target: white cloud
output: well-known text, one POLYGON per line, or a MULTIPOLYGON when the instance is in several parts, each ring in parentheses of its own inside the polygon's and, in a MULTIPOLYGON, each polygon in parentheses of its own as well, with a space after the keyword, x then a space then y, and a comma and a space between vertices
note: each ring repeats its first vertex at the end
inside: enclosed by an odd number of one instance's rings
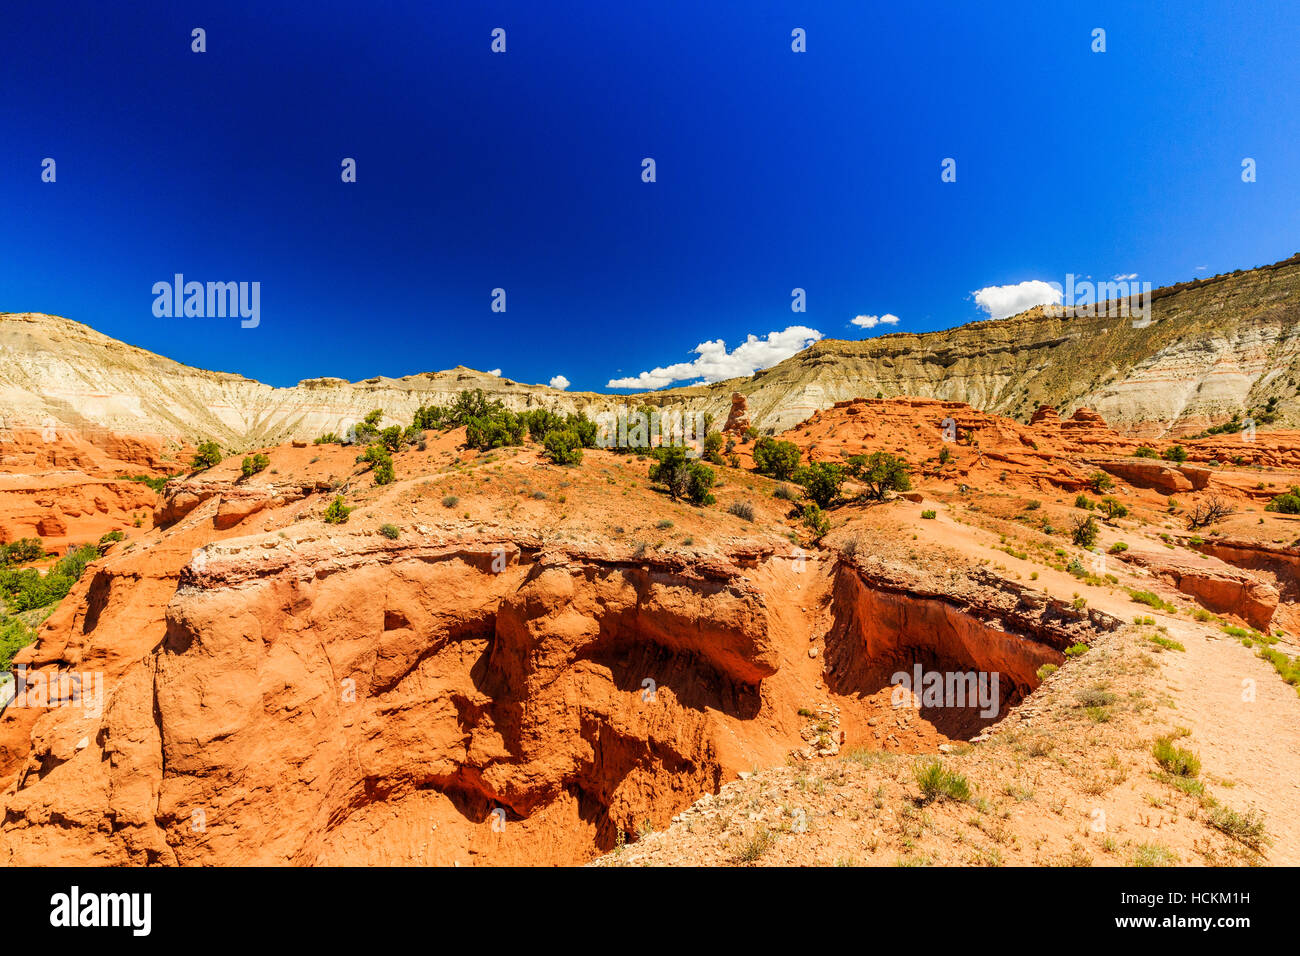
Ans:
POLYGON ((852 324, 861 328, 870 329, 874 328, 879 324, 896 325, 900 320, 898 316, 888 313, 880 316, 870 315, 859 315, 850 321, 852 324))
POLYGON ((567 389, 570 384, 569 380, 563 375, 557 375, 552 377, 549 383, 550 387, 562 390, 567 389))
POLYGON ((606 387, 656 389, 678 382, 701 379, 705 382, 716 382, 731 378, 751 375, 757 370, 770 367, 797 353, 823 336, 819 331, 803 326, 791 326, 782 331, 769 332, 764 340, 752 334, 732 351, 728 352, 723 339, 702 342, 692 350, 699 357, 691 361, 653 369, 636 376, 609 380, 606 387))
POLYGON ((1113 275, 1113 281, 1130 281, 1136 279, 1138 274, 1136 273, 1131 274, 1113 275))
POLYGON ((494 377, 500 377, 502 372, 503 371, 499 368, 491 370, 487 372, 487 374, 494 377))
POLYGON ((1062 303, 1063 294, 1059 287, 1040 280, 1027 280, 1017 284, 985 287, 973 293, 977 305, 989 314, 991 319, 1001 319, 1017 314, 1037 305, 1062 303))

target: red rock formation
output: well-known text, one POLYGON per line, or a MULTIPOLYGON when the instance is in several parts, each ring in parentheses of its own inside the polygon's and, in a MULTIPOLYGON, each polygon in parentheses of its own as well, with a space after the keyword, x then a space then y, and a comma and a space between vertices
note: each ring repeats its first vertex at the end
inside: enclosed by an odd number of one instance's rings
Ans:
POLYGON ((747 401, 745 397, 739 393, 733 393, 731 399, 732 405, 725 425, 722 430, 725 433, 730 433, 738 435, 742 434, 750 425, 748 417, 747 401))

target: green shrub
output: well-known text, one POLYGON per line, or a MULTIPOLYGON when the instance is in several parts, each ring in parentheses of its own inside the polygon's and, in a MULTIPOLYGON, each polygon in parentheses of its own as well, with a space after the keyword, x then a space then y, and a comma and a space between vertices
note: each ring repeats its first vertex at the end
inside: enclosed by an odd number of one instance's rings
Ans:
POLYGON ((1081 656, 1090 649, 1088 645, 1080 642, 1073 645, 1065 649, 1064 654, 1067 658, 1073 658, 1081 656))
POLYGON ((1201 765, 1198 757, 1190 751, 1175 746, 1169 737, 1161 737, 1155 743, 1152 750, 1153 755, 1157 761, 1166 771, 1175 776, 1182 777, 1197 777, 1201 765))
POLYGON ((725 463, 722 455, 723 439, 721 432, 711 432, 706 435, 703 443, 702 458, 710 463, 721 466, 725 463))
POLYGON ((1128 550, 1129 546, 1124 542, 1114 542, 1108 550, 1112 554, 1119 554, 1128 550))
POLYGON ((553 463, 560 465, 571 465, 581 462, 583 455, 583 446, 581 437, 577 432, 567 429, 552 431, 546 434, 543 442, 547 455, 553 463))
POLYGON ((1258 851, 1270 842, 1265 832, 1265 815, 1260 811, 1252 809, 1243 814, 1220 804, 1212 808, 1208 820, 1209 825, 1219 830, 1239 842, 1258 851))
POLYGON ((334 524, 341 524, 346 522, 353 508, 346 506, 342 495, 337 495, 326 509, 323 520, 327 523, 334 524))
POLYGON ((924 800, 948 799, 963 802, 969 801, 971 794, 969 784, 965 777, 945 767, 939 759, 918 762, 914 768, 914 775, 924 800))
POLYGON ((38 538, 24 538, 0 546, 0 566, 28 563, 46 557, 42 541, 38 538))
POLYGON ((1188 458, 1188 453, 1181 445, 1173 445, 1162 454, 1163 459, 1180 463, 1186 462, 1188 458))
POLYGON ((376 485, 385 485, 394 481, 395 477, 393 462, 386 445, 377 443, 367 447, 366 451, 360 460, 371 464, 374 481, 376 485))
POLYGON ((398 527, 390 523, 384 523, 379 529, 380 534, 389 539, 396 540, 400 535, 400 531, 398 527))
POLYGON ((750 522, 754 521, 755 513, 754 507, 751 503, 744 501, 734 501, 728 507, 728 512, 750 522))
POLYGON ((865 496, 874 500, 884 500, 890 491, 905 491, 911 488, 910 477, 908 467, 904 461, 891 454, 884 452, 874 452, 867 456, 854 456, 848 460, 849 473, 853 478, 866 486, 865 496))
POLYGON ((212 467, 221 462, 222 456, 219 445, 213 441, 200 443, 191 462, 192 469, 197 471, 212 467))
POLYGON ((817 462, 806 467, 797 469, 793 479, 804 488, 805 494, 820 507, 828 509, 839 497, 841 488, 847 476, 844 466, 826 462, 817 462))
POLYGON ((1156 458, 1157 454, 1154 449, 1146 446, 1141 446, 1135 450, 1134 457, 1145 458, 1156 458))
POLYGON ((1115 498, 1109 496, 1102 499, 1100 506, 1103 513, 1108 521, 1126 517, 1128 513, 1127 507, 1115 498))
POLYGON ((936 519, 936 511, 931 509, 921 511, 921 519, 936 519))
POLYGON ((125 534, 121 529, 116 529, 102 535, 98 542, 100 549, 112 543, 119 542, 125 539, 125 534))
POLYGON ((314 439, 313 443, 316 445, 333 444, 342 444, 343 442, 335 432, 329 432, 321 435, 314 439))
POLYGON ((1076 498, 1074 504, 1075 507, 1081 509, 1091 510, 1095 508, 1095 503, 1084 494, 1080 493, 1076 498))
POLYGON ((0 614, 0 672, 12 670, 13 659, 17 652, 34 641, 36 636, 33 628, 27 626, 21 619, 0 614))
POLYGON ((787 480, 791 479, 799 465, 801 454, 798 446, 788 441, 779 441, 766 436, 756 442, 753 451, 755 470, 759 473, 780 480, 787 480))
POLYGON ((267 468, 270 464, 269 457, 261 452, 253 456, 247 456, 243 458, 241 465, 241 471, 244 478, 248 478, 257 473, 267 468))
POLYGON ((716 499, 709 491, 716 479, 713 469, 700 462, 688 460, 684 449, 679 446, 665 446, 652 450, 652 457, 656 460, 649 470, 649 478, 652 482, 665 486, 673 500, 684 498, 695 504, 713 504, 716 499))
POLYGON ((773 497, 782 500, 793 502, 798 499, 798 494, 791 486, 784 484, 780 484, 773 490, 773 497))
POLYGON ((806 526, 818 537, 824 536, 830 529, 830 522, 828 517, 818 505, 810 502, 802 506, 801 519, 806 526))
POLYGON ((442 505, 447 508, 455 508, 459 502, 459 498, 454 495, 447 495, 442 500, 442 505))
POLYGON ((1071 538, 1074 544, 1084 548, 1091 548, 1095 543, 1100 529, 1095 518, 1090 515, 1085 518, 1075 519, 1072 525, 1071 538))
POLYGON ((1087 480, 1090 487, 1097 494, 1102 494, 1112 488, 1114 484, 1113 480, 1110 475, 1103 471, 1096 471, 1091 473, 1087 480))
POLYGON ((1300 513, 1300 486, 1293 486, 1289 491, 1275 497, 1265 506, 1265 510, 1270 512, 1295 515, 1300 513))

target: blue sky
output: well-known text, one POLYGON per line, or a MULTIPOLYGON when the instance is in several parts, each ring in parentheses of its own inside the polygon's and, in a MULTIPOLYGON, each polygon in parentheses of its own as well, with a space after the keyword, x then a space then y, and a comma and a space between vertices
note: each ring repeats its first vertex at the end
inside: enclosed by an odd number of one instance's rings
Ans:
MULTIPOLYGON (((1300 250, 1300 3, 808 3, 562 2, 223 3, 43 3, 10 6, 0 36, 0 210, 0 310, 58 313, 177 360, 282 385, 325 374, 357 379, 469 365, 530 383, 561 376, 582 390, 695 358, 696 345, 805 327, 835 339, 945 328, 986 317, 971 293, 989 286, 1135 273, 1156 285, 1277 261, 1300 250), (245 330, 235 318, 155 318, 151 287, 178 272, 189 280, 261 282, 260 325, 245 330), (854 316, 889 314, 898 324, 854 327, 854 316), (340 182, 342 158, 357 159, 357 183, 340 182), (191 53, 191 28, 206 29, 207 53, 191 53), (957 182, 941 183, 941 160, 957 160, 957 182), (506 53, 491 52, 491 30, 506 29, 506 53), (1257 182, 1241 182, 1242 158, 1256 160, 1257 182), (642 158, 655 158, 657 182, 642 183, 642 158), (794 287, 806 289, 807 312, 790 311, 794 287), (791 51, 793 28, 806 30, 807 53, 791 51), (56 159, 56 182, 40 181, 44 157, 56 159), (1095 27, 1106 29, 1106 53, 1090 50, 1095 27), (494 288, 506 290, 506 312, 491 311, 494 288)), ((746 354, 714 361, 715 374, 745 364, 746 354)))

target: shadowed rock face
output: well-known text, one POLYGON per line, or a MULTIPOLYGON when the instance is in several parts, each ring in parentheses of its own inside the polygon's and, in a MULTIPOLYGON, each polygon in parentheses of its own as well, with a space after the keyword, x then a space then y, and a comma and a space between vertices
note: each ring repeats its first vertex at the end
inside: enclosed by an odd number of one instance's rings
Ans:
POLYGON ((824 339, 780 364, 747 378, 626 396, 571 392, 515 382, 462 367, 395 379, 379 377, 351 384, 339 379, 311 379, 290 388, 275 388, 235 375, 191 368, 114 340, 74 321, 35 313, 0 314, 0 347, 32 361, 8 361, 0 371, 0 387, 9 419, 33 425, 46 421, 187 439, 213 439, 243 447, 312 438, 329 430, 341 433, 375 407, 384 409, 392 421, 409 422, 419 404, 444 404, 464 389, 480 388, 512 409, 542 407, 593 414, 625 404, 682 405, 726 420, 739 394, 755 427, 784 430, 837 402, 860 396, 912 396, 964 402, 980 410, 1026 419, 1041 403, 1069 412, 1088 407, 1115 427, 1151 435, 1194 431, 1277 397, 1281 423, 1300 424, 1300 399, 1286 383, 1300 376, 1300 255, 1270 266, 1153 291, 1151 323, 1134 325, 1130 318, 1034 308, 1018 316, 917 335, 902 332, 859 341, 824 339))
MULTIPOLYGON (((7 786, 0 858, 18 863, 305 864, 573 862, 589 858, 649 821, 656 826, 743 769, 778 762, 803 742, 789 716, 815 693, 821 665, 805 656, 806 639, 772 618, 771 606, 794 590, 761 553, 737 553, 740 561, 637 559, 627 555, 548 551, 516 541, 453 543, 345 535, 289 542, 247 538, 191 552, 181 543, 146 563, 128 556, 88 577, 39 645, 22 653, 29 666, 95 668, 107 676, 103 715, 10 709, 0 721, 7 786), (802 657, 810 670, 788 670, 802 657)), ((827 636, 825 684, 842 709, 864 719, 880 673, 913 665, 1002 670, 1002 710, 1036 685, 1035 669, 1095 623, 1028 594, 970 578, 959 592, 910 594, 900 576, 865 584, 858 571, 828 566, 799 580, 807 605, 835 607, 833 634, 827 636)), ((931 713, 955 734, 970 734, 983 723, 931 713)))

